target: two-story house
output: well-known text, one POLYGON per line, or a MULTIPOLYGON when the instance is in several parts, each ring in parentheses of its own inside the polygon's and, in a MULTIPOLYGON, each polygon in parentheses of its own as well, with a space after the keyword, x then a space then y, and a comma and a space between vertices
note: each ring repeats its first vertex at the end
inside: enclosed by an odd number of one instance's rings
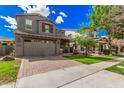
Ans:
POLYGON ((60 31, 56 30, 56 24, 54 23, 49 19, 39 14, 29 13, 31 14, 17 14, 16 16, 17 26, 17 30, 12 31, 15 33, 15 55, 20 57, 25 56, 48 56, 55 55, 60 53, 60 49, 62 48, 63 49, 67 48, 69 44, 69 38, 65 36, 65 32, 64 31, 60 31))

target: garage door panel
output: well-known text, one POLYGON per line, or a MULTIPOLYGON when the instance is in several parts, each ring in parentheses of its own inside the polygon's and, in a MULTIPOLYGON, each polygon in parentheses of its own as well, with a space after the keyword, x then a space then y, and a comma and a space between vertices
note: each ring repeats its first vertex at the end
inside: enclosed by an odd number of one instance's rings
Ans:
POLYGON ((52 43, 35 42, 24 42, 24 56, 46 56, 55 55, 55 44, 51 42, 52 43))

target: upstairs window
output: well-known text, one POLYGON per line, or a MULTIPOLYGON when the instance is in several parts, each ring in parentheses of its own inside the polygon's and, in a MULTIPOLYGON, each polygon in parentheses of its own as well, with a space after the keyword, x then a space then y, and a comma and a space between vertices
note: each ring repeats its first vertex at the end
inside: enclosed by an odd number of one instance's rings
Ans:
POLYGON ((32 20, 28 19, 26 19, 26 30, 32 30, 32 20))
POLYGON ((50 26, 49 25, 45 25, 45 32, 48 33, 50 32, 50 26))
POLYGON ((42 32, 47 33, 53 33, 53 25, 45 23, 42 23, 42 32))

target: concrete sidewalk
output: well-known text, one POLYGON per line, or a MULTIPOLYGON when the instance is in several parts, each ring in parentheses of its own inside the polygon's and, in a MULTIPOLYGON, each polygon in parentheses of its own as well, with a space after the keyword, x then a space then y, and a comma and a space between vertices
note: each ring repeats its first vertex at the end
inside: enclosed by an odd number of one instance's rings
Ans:
POLYGON ((109 71, 103 70, 101 71, 86 77, 78 80, 74 82, 73 82, 61 87, 62 88, 124 88, 124 76, 122 75, 111 72, 109 71))
POLYGON ((120 59, 115 59, 117 60, 103 62, 90 65, 86 65, 84 64, 73 67, 70 67, 56 70, 47 72, 45 73, 34 75, 18 79, 16 85, 16 87, 27 88, 52 88, 69 87, 102 87, 124 87, 124 76, 122 75, 118 75, 114 73, 107 71, 103 70, 108 67, 119 63, 120 62, 124 61, 124 58, 118 58, 120 59), (119 84, 120 82, 120 86, 119 84), (115 81, 117 82, 114 82, 115 81))
POLYGON ((1 85, 0 88, 15 88, 15 82, 7 84, 4 85, 1 85))
POLYGON ((93 68, 86 66, 83 65, 79 66, 73 67, 61 69, 53 71, 50 71, 46 73, 34 75, 32 76, 22 78, 18 80, 17 81, 17 82, 16 86, 19 87, 28 87, 33 88, 31 87, 40 88, 38 87, 45 88, 51 88, 60 87, 70 82, 72 82, 76 80, 77 79, 82 78, 90 74, 92 74, 98 71, 99 71, 100 68, 96 67, 91 67, 93 68))

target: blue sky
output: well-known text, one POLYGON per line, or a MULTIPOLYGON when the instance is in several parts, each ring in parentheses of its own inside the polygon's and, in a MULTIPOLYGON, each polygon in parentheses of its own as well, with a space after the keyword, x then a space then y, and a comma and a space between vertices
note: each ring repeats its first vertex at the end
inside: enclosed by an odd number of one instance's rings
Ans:
POLYGON ((40 13, 45 16, 49 18, 54 22, 56 23, 56 28, 61 29, 78 29, 82 27, 80 24, 84 23, 89 24, 90 21, 88 17, 89 12, 92 11, 92 6, 90 5, 56 5, 40 6, 25 6, 9 5, 0 5, 0 37, 4 37, 13 38, 14 36, 14 35, 11 31, 15 29, 16 29, 16 25, 15 16, 16 14, 27 13, 40 13))

